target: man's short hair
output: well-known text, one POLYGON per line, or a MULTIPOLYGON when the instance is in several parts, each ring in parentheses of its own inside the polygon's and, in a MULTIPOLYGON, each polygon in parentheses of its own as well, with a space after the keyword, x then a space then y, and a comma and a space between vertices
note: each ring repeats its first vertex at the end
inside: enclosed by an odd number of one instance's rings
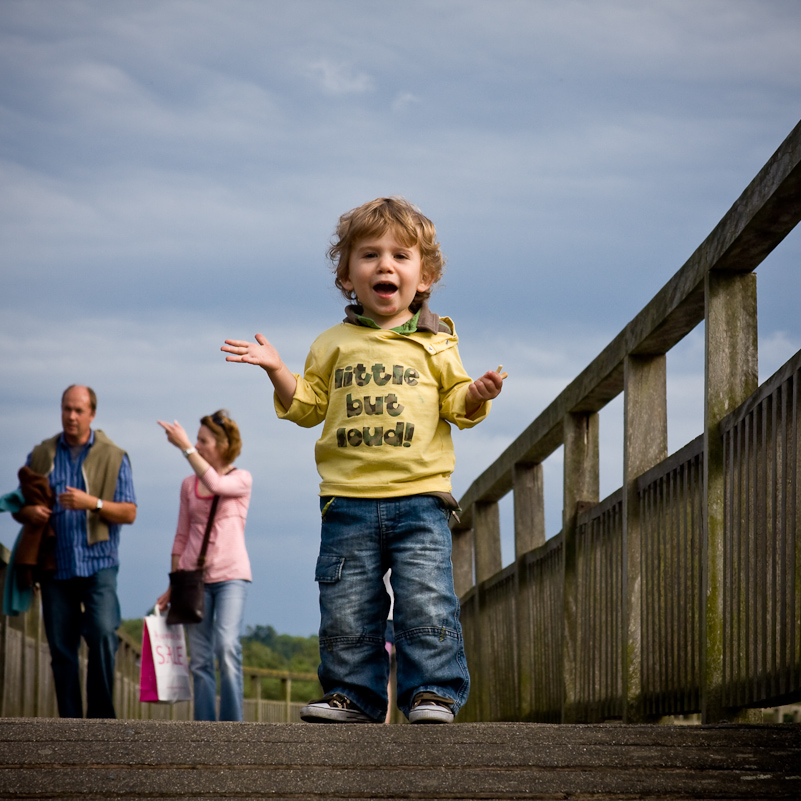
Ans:
POLYGON ((65 389, 62 395, 61 403, 63 404, 67 393, 74 388, 84 388, 88 391, 92 412, 96 414, 97 402, 97 397, 95 391, 90 387, 83 385, 72 384, 65 389))

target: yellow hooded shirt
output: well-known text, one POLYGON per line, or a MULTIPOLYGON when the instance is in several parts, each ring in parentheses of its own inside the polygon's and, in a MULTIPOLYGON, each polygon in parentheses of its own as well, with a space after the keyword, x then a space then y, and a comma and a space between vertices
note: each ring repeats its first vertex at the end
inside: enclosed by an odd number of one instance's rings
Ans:
POLYGON ((290 408, 285 409, 276 396, 274 400, 277 416, 308 428, 324 422, 322 434, 315 447, 316 466, 321 477, 320 495, 369 498, 398 497, 417 494, 450 493, 454 459, 450 424, 462 429, 473 427, 487 416, 491 404, 487 401, 472 418, 465 417, 465 396, 472 379, 465 373, 458 351, 458 339, 451 319, 443 318, 452 333, 421 330, 406 334, 344 322, 325 331, 312 344, 302 376, 296 374, 297 388, 290 408))

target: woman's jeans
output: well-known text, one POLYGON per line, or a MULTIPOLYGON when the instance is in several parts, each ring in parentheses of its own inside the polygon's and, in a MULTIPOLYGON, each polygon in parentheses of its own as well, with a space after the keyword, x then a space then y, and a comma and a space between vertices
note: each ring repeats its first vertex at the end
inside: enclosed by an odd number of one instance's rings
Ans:
POLYGON ((321 616, 319 677, 325 693, 341 692, 373 719, 383 719, 386 713, 389 664, 385 647, 385 632, 390 600, 381 577, 391 568, 391 583, 395 598, 394 625, 397 664, 398 706, 407 717, 415 694, 426 690, 452 700, 455 714, 467 699, 470 685, 459 618, 459 602, 453 589, 449 511, 437 497, 420 495, 388 499, 322 498, 322 537, 315 578, 319 586, 321 616))
POLYGON ((237 579, 205 584, 205 614, 202 622, 185 626, 190 656, 190 669, 193 676, 194 698, 194 720, 199 721, 213 721, 217 719, 216 708, 217 685, 215 666, 215 657, 219 664, 220 676, 220 702, 219 721, 241 721, 243 700, 242 653, 240 639, 246 598, 250 581, 237 579))

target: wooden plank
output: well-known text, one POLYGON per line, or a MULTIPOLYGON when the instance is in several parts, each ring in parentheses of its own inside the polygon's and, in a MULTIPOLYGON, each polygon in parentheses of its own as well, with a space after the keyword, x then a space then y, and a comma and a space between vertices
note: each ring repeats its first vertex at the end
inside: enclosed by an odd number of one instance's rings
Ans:
POLYGON ((797 798, 801 758, 801 727, 790 725, 682 727, 662 726, 495 724, 456 724, 449 726, 317 726, 298 724, 258 724, 120 721, 0 720, 0 797, 165 798, 253 797, 267 795, 273 798, 449 798, 698 798, 797 798))
MULTIPOLYGON (((102 743, 85 743, 78 751, 72 743, 53 743, 32 751, 29 743, 7 743, 1 764, 6 768, 113 767, 120 764, 141 767, 203 768, 224 767, 248 768, 331 767, 433 768, 443 765, 443 755, 432 752, 431 743, 422 735, 416 743, 398 743, 388 738, 382 743, 367 743, 365 748, 354 749, 352 743, 332 743, 315 754, 306 743, 264 742, 250 746, 232 762, 230 746, 215 742, 187 743, 169 742, 154 750, 151 746, 139 749, 126 745, 112 751, 102 743)), ((576 747, 572 744, 539 744, 535 754, 525 747, 522 743, 459 743, 446 763, 449 769, 474 767, 497 768, 523 767, 548 769, 569 767, 586 770, 614 767, 708 770, 742 770, 744 760, 758 760, 761 771, 782 772, 787 759, 795 755, 791 748, 765 750, 751 746, 707 748, 689 747, 684 744, 662 745, 617 745, 595 744, 576 747)))
POLYGON ((798 799, 797 788, 781 776, 722 770, 656 772, 622 768, 613 768, 589 774, 583 770, 491 770, 484 768, 472 770, 410 769, 406 768, 362 770, 356 778, 350 771, 330 769, 316 771, 256 769, 246 770, 214 769, 172 770, 115 769, 63 769, 56 774, 41 772, 32 777, 25 771, 11 770, 4 778, 15 791, 34 798, 65 797, 100 798, 104 799, 148 797, 168 798, 269 797, 275 799, 340 799, 363 798, 400 799, 562 799, 576 797, 584 799, 756 799, 798 799))

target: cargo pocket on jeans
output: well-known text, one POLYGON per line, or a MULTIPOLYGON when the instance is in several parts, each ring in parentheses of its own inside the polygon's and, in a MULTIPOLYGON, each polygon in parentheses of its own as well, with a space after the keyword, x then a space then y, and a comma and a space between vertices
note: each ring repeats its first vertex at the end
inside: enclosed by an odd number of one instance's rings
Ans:
POLYGON ((334 583, 340 580, 343 566, 345 561, 344 557, 320 555, 317 560, 315 572, 315 581, 321 583, 334 583))

